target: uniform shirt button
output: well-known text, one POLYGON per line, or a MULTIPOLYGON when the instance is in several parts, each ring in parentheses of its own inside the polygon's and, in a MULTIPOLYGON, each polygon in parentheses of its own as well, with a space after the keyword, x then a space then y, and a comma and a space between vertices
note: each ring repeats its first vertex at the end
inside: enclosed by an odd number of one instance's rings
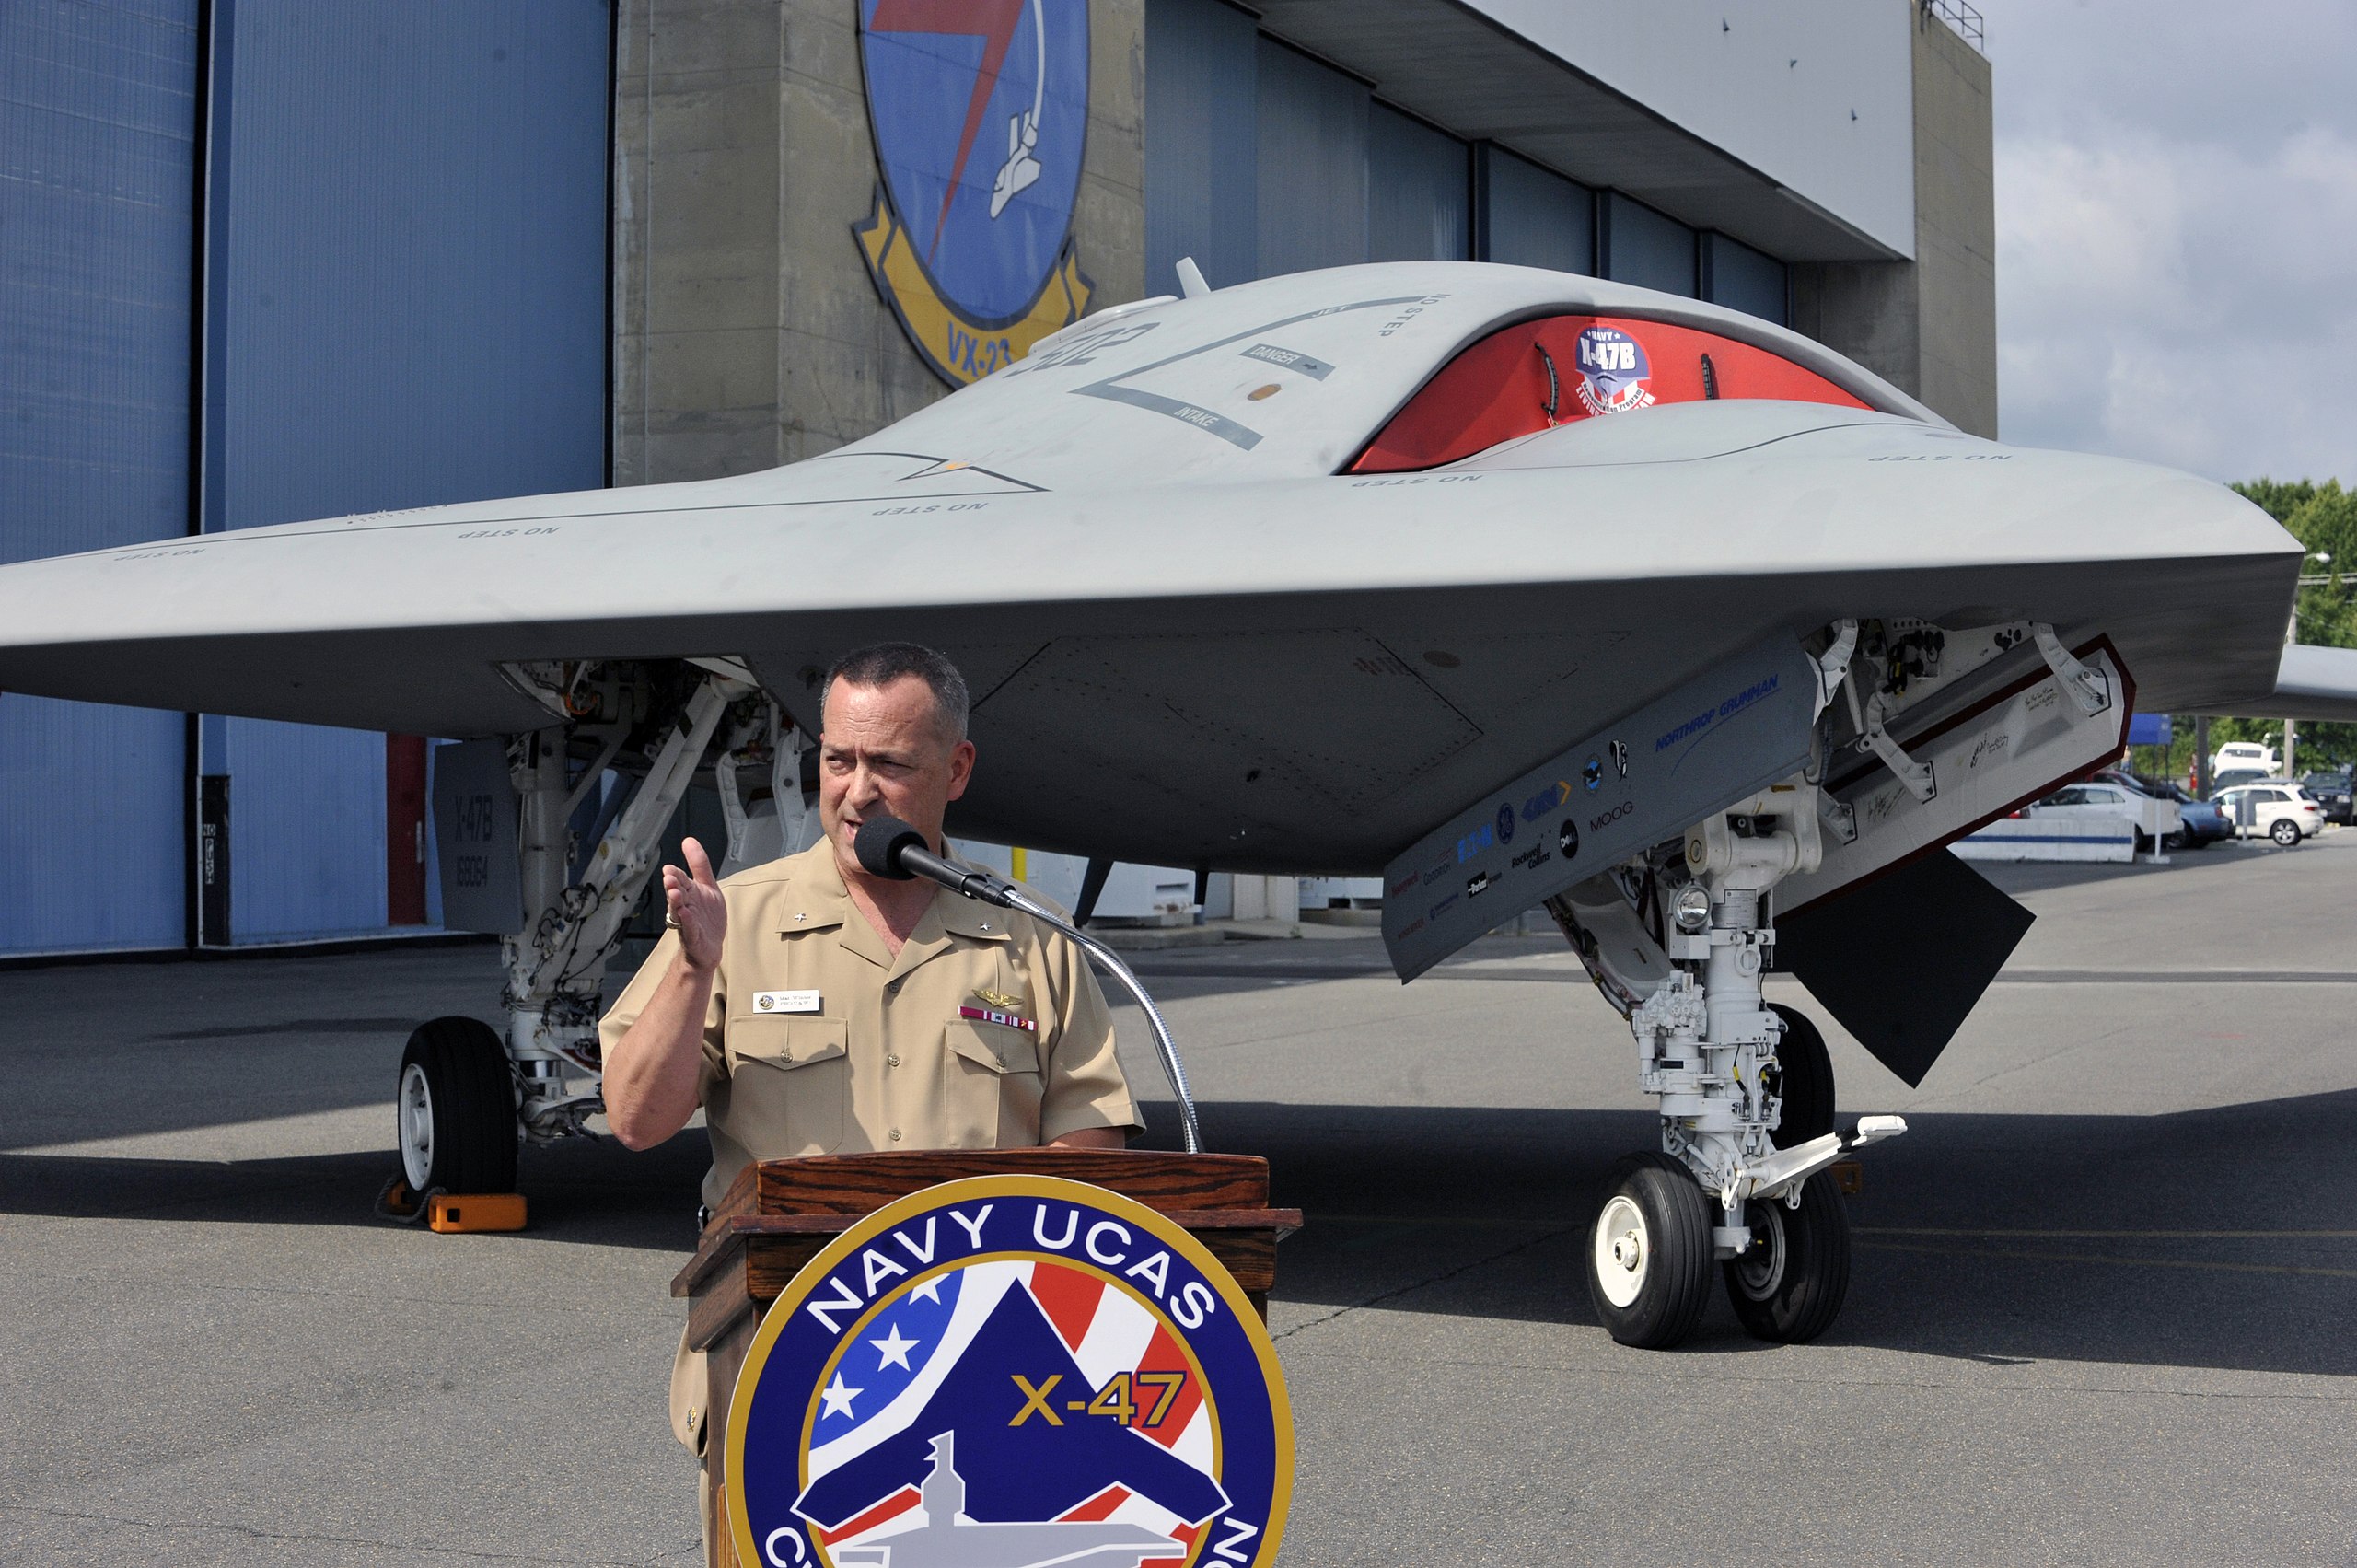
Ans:
POLYGON ((893 1142, 900 1142, 902 1134, 899 1129, 893 1129, 888 1132, 889 1140, 893 1142))
POLYGON ((887 1061, 888 1067, 897 1068, 900 1063, 900 1057, 897 1054, 888 1054, 887 1061))

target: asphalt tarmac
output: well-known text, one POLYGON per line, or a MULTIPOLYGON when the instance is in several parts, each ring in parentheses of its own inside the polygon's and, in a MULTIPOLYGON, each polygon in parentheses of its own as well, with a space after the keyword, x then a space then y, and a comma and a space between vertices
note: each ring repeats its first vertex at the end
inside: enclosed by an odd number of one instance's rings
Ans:
MULTIPOLYGON (((2350 1563, 2357 1553, 2357 831, 2293 850, 2222 846, 2138 867, 1983 867, 2040 916, 2011 967, 1918 1091, 1834 1036, 1844 1112, 1903 1111, 1913 1132, 1867 1153, 1849 1307, 1819 1343, 1770 1348, 1745 1338, 1722 1301, 1690 1346, 1666 1354, 1620 1348, 1592 1320, 1579 1273, 1590 1186, 1615 1156, 1655 1141, 1627 1033, 1551 938, 1498 939, 1403 991, 1368 942, 1248 944, 1143 956, 1189 1057, 1210 1147, 1263 1153, 1308 1226, 1283 1247, 1272 1318, 1298 1421, 1300 1469, 1283 1562, 1292 1565, 1607 1563, 2350 1563)), ((667 1434, 662 1390, 679 1316, 665 1287, 691 1245, 700 1132, 641 1156, 591 1142, 527 1156, 533 1226, 521 1236, 440 1237, 374 1223, 368 1204, 392 1166, 389 1086, 409 1026, 496 998, 493 952, 479 947, 194 964, 116 964, 0 972, 0 1562, 35 1564, 676 1563, 697 1562, 690 1464, 667 1434)), ((1124 1051, 1149 1098, 1160 1081, 1132 1015, 1124 1051)))

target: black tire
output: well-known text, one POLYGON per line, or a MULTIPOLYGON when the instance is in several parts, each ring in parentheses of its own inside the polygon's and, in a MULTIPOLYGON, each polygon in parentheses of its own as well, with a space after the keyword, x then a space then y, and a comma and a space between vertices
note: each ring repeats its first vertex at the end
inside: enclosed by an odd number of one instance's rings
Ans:
POLYGON ((451 1193, 502 1193, 515 1191, 519 1134, 513 1076, 503 1043, 494 1030, 474 1017, 445 1016, 421 1025, 409 1038, 397 1084, 396 1130, 406 1181, 416 1193, 437 1188, 451 1193))
POLYGON ((1638 1348, 1667 1349, 1689 1337, 1709 1301, 1714 1208, 1687 1169, 1663 1154, 1629 1155, 1608 1170, 1596 1219, 1591 1224, 1585 1255, 1589 1297, 1600 1320, 1618 1342, 1638 1348))
POLYGON ((2189 846, 2189 837, 2182 830, 2165 835, 2162 840, 2162 848, 2166 853, 2173 854, 2181 852, 2189 846))
POLYGON ((1835 1321, 1845 1298, 1851 1272, 1851 1238, 1847 1217, 1830 1177, 1820 1173, 1803 1183, 1801 1206, 1788 1209, 1782 1200, 1751 1202, 1745 1209, 1754 1236, 1747 1252, 1723 1264, 1724 1279, 1737 1318, 1753 1337, 1777 1343, 1803 1343, 1817 1338, 1835 1321))
POLYGON ((1776 1088, 1782 1099, 1781 1121, 1770 1135, 1777 1148, 1792 1147, 1834 1131, 1837 1109, 1836 1083, 1824 1037, 1811 1019, 1793 1007, 1779 1004, 1768 1005, 1783 1021, 1786 1029, 1777 1051, 1776 1088))
POLYGON ((2270 827, 2269 835, 2277 845, 2287 848, 2296 846, 2302 840, 2302 831, 2297 822, 2289 818, 2279 818, 2270 827))

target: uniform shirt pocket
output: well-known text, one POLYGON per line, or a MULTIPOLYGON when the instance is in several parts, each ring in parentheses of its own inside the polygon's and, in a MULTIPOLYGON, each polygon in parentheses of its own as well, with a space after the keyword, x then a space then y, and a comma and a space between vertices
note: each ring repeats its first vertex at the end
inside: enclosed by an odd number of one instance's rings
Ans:
POLYGON ((815 1016, 781 1016, 773 1014, 732 1016, 726 1021, 725 1038, 730 1081, 725 1130, 756 1159, 796 1156, 830 1152, 842 1143, 850 1093, 847 1020, 815 1016))
POLYGON ((1028 1031, 953 1018, 945 1025, 945 1043, 949 1053, 949 1106, 946 1107, 952 1128, 949 1146, 1006 1147, 1036 1144, 1039 1123, 1041 1084, 1037 1043, 1028 1031))

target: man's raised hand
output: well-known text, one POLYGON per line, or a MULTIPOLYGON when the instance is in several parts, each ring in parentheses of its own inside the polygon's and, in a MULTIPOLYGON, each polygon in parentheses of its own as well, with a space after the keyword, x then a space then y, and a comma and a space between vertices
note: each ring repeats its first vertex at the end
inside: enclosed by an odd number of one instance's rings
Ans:
POLYGON ((710 971, 719 964, 726 925, 725 897, 717 884, 709 857, 698 841, 691 836, 683 841, 682 848, 687 868, 666 865, 662 871, 668 920, 678 928, 683 956, 693 968, 710 971))

